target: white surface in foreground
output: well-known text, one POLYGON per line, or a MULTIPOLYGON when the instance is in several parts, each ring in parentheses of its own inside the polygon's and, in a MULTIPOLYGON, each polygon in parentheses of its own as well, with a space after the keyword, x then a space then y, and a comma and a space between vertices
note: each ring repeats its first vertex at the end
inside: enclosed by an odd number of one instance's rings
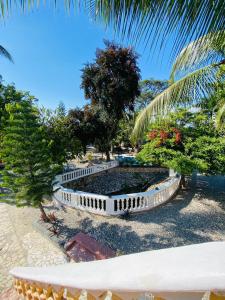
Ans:
POLYGON ((56 266, 39 268, 27 267, 20 267, 12 269, 11 274, 19 278, 67 287, 92 291, 96 290, 126 292, 143 292, 148 291, 153 293, 164 292, 200 292, 212 290, 225 290, 225 242, 211 242, 207 243, 145 252, 122 256, 106 260, 83 263, 66 264, 56 266))

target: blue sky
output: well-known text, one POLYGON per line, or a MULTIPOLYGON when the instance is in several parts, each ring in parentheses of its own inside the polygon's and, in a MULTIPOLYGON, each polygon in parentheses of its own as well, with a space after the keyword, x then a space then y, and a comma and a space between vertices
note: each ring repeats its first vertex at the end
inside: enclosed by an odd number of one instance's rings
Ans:
MULTIPOLYGON (((106 30, 103 24, 93 22, 85 15, 81 13, 77 14, 70 13, 70 15, 62 8, 54 9, 50 7, 43 7, 26 13, 13 12, 8 18, 1 22, 0 31, 0 44, 6 48, 13 56, 15 63, 13 64, 0 56, 0 73, 3 77, 5 83, 14 83, 18 89, 28 91, 33 95, 38 98, 40 104, 50 108, 55 108, 61 100, 64 103, 67 109, 85 104, 83 92, 80 88, 81 76, 81 70, 85 63, 90 62, 94 59, 96 48, 103 48, 103 39, 113 40, 117 42, 121 42, 110 29, 106 30)), ((139 66, 141 70, 142 79, 153 77, 159 79, 167 79, 170 71, 169 56, 164 50, 163 60, 155 56, 149 56, 150 47, 145 50, 141 43, 135 50, 140 54, 139 62, 139 66)), ((132 43, 123 43, 126 44, 132 45, 132 43)))

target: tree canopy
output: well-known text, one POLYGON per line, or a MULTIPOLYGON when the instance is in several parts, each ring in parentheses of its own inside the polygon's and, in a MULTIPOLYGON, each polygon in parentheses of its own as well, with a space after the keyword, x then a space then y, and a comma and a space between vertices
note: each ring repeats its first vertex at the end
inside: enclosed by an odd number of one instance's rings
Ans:
POLYGON ((25 100, 18 103, 10 103, 6 105, 6 111, 9 116, 6 121, 3 131, 3 139, 1 145, 0 155, 4 162, 5 168, 3 171, 3 186, 8 188, 14 193, 17 205, 30 205, 39 207, 43 210, 42 204, 44 195, 50 195, 52 192, 53 180, 61 166, 54 164, 52 160, 49 141, 47 140, 43 127, 40 123, 39 113, 36 107, 34 107, 30 101, 25 100))
POLYGON ((40 111, 40 116, 44 131, 46 135, 46 140, 49 140, 49 150, 51 154, 53 162, 61 165, 71 159, 77 156, 82 152, 81 143, 78 135, 74 135, 74 132, 70 130, 70 127, 68 127, 68 117, 63 103, 60 103, 58 107, 53 111, 49 109, 42 108, 40 111))
MULTIPOLYGON (((179 106, 186 105, 190 106, 200 102, 204 99, 211 96, 214 91, 214 86, 219 80, 223 82, 224 80, 224 76, 218 76, 218 72, 225 67, 225 30, 221 32, 223 39, 218 43, 216 39, 217 33, 210 34, 199 39, 193 42, 183 49, 176 59, 172 68, 169 87, 156 96, 152 102, 144 109, 142 110, 137 119, 133 134, 134 137, 138 138, 147 127, 150 122, 154 122, 155 118, 159 115, 163 116, 173 109, 179 106), (204 45, 202 45, 202 41, 204 41, 204 45)), ((220 108, 223 110, 223 104, 220 108)))
POLYGON ((125 112, 134 109, 134 103, 135 99, 140 93, 138 84, 140 77, 140 71, 137 65, 137 56, 131 48, 125 48, 110 42, 105 42, 106 49, 96 51, 96 57, 93 63, 87 64, 82 71, 82 81, 81 86, 84 90, 85 98, 91 101, 90 107, 92 116, 94 116, 98 121, 98 126, 101 126, 101 136, 97 137, 95 140, 99 147, 104 148, 109 160, 109 152, 112 140, 115 136, 118 129, 118 122, 122 119, 125 112))
POLYGON ((209 116, 210 112, 208 109, 203 109, 196 111, 192 111, 185 109, 181 109, 175 112, 170 113, 166 119, 160 119, 149 126, 149 131, 146 138, 147 140, 137 157, 142 162, 155 164, 166 167, 172 168, 183 175, 190 175, 195 169, 206 174, 225 174, 225 143, 224 134, 215 128, 213 121, 209 116))

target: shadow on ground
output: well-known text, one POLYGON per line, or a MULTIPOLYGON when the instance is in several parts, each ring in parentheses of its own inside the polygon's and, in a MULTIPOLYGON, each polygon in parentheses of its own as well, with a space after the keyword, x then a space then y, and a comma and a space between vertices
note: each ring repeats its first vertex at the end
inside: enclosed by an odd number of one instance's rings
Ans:
POLYGON ((94 215, 81 212, 77 212, 77 219, 75 223, 71 222, 71 217, 76 218, 74 210, 68 214, 64 213, 65 219, 61 222, 60 229, 59 243, 63 244, 70 238, 80 231, 87 233, 121 253, 130 253, 171 247, 212 241, 225 239, 225 177, 212 176, 208 177, 203 176, 199 176, 196 181, 192 179, 189 182, 186 190, 179 192, 175 199, 163 206, 148 212, 132 215, 129 220, 124 220, 117 218, 112 218, 98 217, 94 215))

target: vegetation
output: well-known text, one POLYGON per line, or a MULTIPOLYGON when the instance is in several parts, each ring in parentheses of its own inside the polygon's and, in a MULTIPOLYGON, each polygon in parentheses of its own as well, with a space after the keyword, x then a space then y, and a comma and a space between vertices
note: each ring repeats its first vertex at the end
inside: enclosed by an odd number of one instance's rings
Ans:
MULTIPOLYGON (((75 0, 65 0, 65 5, 68 10, 73 9, 77 10, 81 8, 87 11, 93 19, 102 20, 108 25, 112 25, 117 33, 124 37, 128 37, 134 43, 143 39, 147 45, 152 43, 161 45, 165 45, 170 37, 174 38, 173 49, 173 53, 177 53, 193 38, 197 39, 206 34, 217 32, 224 29, 225 19, 225 9, 223 0, 218 0, 214 1, 208 0, 185 1, 181 0, 170 0, 166 1, 152 0, 141 0, 126 1, 116 0, 112 1, 98 0, 79 1, 75 0)), ((11 9, 19 6, 24 11, 39 4, 39 1, 22 0, 18 3, 14 3, 9 0, 1 0, 1 15, 4 17, 11 9)), ((217 41, 222 40, 218 34, 217 41)), ((55 4, 60 3, 60 1, 55 1, 55 4)), ((205 45, 203 40, 202 45, 205 45)))
POLYGON ((74 138, 78 138, 82 145, 82 149, 83 153, 86 153, 86 146, 89 144, 93 144, 99 151, 103 153, 107 151, 108 147, 108 141, 107 132, 108 134, 107 126, 108 128, 107 122, 105 122, 103 118, 104 116, 98 107, 94 106, 86 105, 82 108, 71 109, 68 114, 67 119, 67 129, 74 138))
POLYGON ((157 80, 153 78, 149 78, 151 79, 148 79, 140 81, 139 85, 140 87, 140 96, 136 98, 135 103, 135 111, 138 112, 139 112, 147 107, 156 96, 165 90, 168 86, 168 81, 164 80, 157 80))
POLYGON ((68 126, 68 120, 64 105, 61 102, 58 107, 54 111, 47 109, 41 108, 41 120, 46 137, 45 137, 49 142, 49 150, 51 153, 53 163, 61 165, 71 159, 77 156, 82 152, 81 143, 77 136, 73 134, 73 133, 68 126))
MULTIPOLYGON (((7 118, 8 113, 6 110, 6 105, 10 103, 18 103, 25 100, 28 101, 35 101, 35 98, 32 96, 27 92, 22 92, 17 90, 14 85, 7 85, 5 86, 1 81, 0 84, 0 120, 3 118, 7 118)), ((0 134, 2 130, 4 123, 0 122, 0 134)))
POLYGON ((119 122, 119 126, 118 129, 117 134, 113 142, 116 147, 117 151, 119 151, 121 146, 129 147, 130 148, 134 148, 138 144, 132 138, 132 133, 138 113, 148 105, 154 98, 157 95, 167 88, 168 84, 167 80, 158 80, 152 78, 144 80, 139 82, 140 95, 135 98, 134 105, 134 110, 125 113, 123 117, 119 122))
POLYGON ((13 62, 13 59, 11 55, 4 47, 0 45, 0 55, 4 57, 10 61, 13 62))
POLYGON ((225 174, 225 142, 224 135, 218 130, 214 126, 213 120, 209 117, 210 111, 205 108, 196 112, 185 109, 181 109, 168 115, 166 119, 159 119, 150 125, 146 143, 143 148, 137 156, 138 160, 143 163, 150 163, 174 169, 175 170, 184 176, 187 175, 191 175, 193 171, 197 170, 208 175, 211 174, 225 174))
MULTIPOLYGON (((153 121, 159 115, 164 115, 171 109, 180 105, 187 104, 192 105, 196 103, 200 103, 203 98, 209 97, 214 90, 213 87, 218 80, 224 82, 224 76, 220 76, 220 80, 218 77, 218 73, 225 64, 225 31, 220 32, 220 37, 224 37, 218 43, 217 38, 218 33, 212 34, 202 37, 198 40, 194 41, 181 51, 174 64, 172 70, 170 77, 170 83, 169 87, 159 94, 155 98, 140 114, 137 119, 133 133, 136 138, 140 136, 145 129, 147 128, 149 123, 153 121), (202 41, 204 41, 205 45, 202 45, 202 41)), ((223 104, 219 109, 217 118, 219 123, 221 113, 221 109, 223 112, 223 104)), ((215 104, 217 108, 220 102, 215 104)))
POLYGON ((3 132, 3 139, 1 145, 1 150, 0 154, 5 164, 5 168, 3 172, 3 185, 13 191, 17 205, 31 205, 39 208, 45 216, 42 204, 44 195, 50 195, 52 192, 52 186, 53 180, 60 168, 60 166, 54 164, 51 156, 50 145, 49 141, 45 139, 46 135, 43 127, 40 123, 38 110, 34 107, 30 101, 26 100, 17 103, 8 103, 5 108, 9 116, 5 122, 5 126, 3 132))
POLYGON ((105 42, 106 46, 106 50, 96 50, 96 58, 93 64, 87 64, 83 70, 81 87, 84 88, 85 98, 91 100, 91 105, 92 115, 97 117, 102 125, 101 135, 95 139, 99 148, 101 147, 100 151, 104 150, 108 161, 110 158, 109 153, 112 139, 115 137, 118 130, 118 122, 122 119, 125 112, 134 109, 134 100, 140 94, 138 84, 140 77, 139 69, 136 62, 137 56, 131 48, 124 48, 109 42, 105 42), (103 135, 105 139, 101 139, 103 135))

